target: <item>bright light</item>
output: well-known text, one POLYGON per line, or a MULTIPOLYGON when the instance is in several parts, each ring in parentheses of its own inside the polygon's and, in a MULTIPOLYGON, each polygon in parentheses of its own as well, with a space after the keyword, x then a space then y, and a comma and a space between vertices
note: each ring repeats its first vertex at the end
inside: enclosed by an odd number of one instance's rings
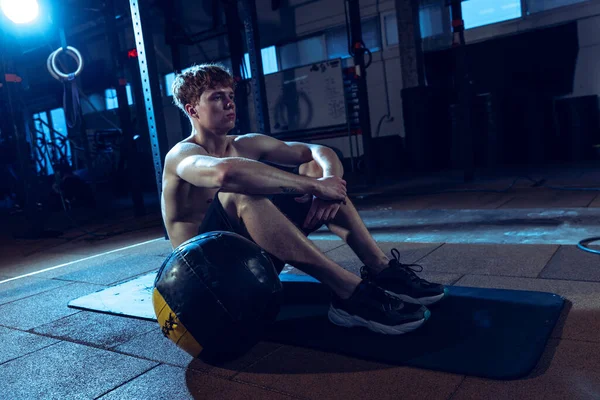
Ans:
POLYGON ((37 0, 0 0, 0 7, 8 19, 18 24, 23 24, 31 22, 37 18, 39 13, 39 6, 37 0))

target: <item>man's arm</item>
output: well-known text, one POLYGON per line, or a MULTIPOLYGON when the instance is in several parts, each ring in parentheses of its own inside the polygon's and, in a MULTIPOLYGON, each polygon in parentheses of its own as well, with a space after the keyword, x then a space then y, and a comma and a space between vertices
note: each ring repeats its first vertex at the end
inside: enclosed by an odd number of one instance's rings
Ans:
POLYGON ((176 167, 176 173, 182 179, 196 186, 210 188, 220 188, 226 192, 250 194, 307 193, 328 199, 337 200, 345 198, 346 192, 345 183, 340 179, 325 183, 312 178, 292 174, 250 159, 237 157, 219 158, 209 156, 202 148, 196 146, 193 150, 181 155, 176 167))
POLYGON ((342 177, 344 172, 342 164, 334 151, 327 147, 320 145, 297 142, 285 142, 266 135, 256 134, 245 135, 245 139, 252 148, 257 150, 259 155, 259 159, 282 165, 291 165, 296 166, 307 163, 314 160, 323 171, 323 177, 332 176, 342 177))

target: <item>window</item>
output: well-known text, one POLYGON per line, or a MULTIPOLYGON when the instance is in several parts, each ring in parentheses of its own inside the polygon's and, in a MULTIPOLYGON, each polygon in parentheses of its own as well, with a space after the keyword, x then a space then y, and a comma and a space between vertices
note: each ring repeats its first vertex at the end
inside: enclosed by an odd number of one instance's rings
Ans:
POLYGON ((462 3, 463 19, 465 22, 465 28, 468 29, 504 21, 521 17, 521 0, 471 0, 462 3))
POLYGON ((529 14, 545 11, 552 9, 570 5, 584 2, 589 0, 524 0, 527 5, 527 9, 529 14))
POLYGON ((378 22, 378 18, 370 18, 362 22, 362 30, 363 40, 367 48, 372 52, 380 51, 381 49, 380 31, 378 22))
MULTIPOLYGON (((165 87, 164 88, 166 96, 168 97, 173 95, 172 90, 172 85, 175 79, 176 74, 174 73, 170 73, 164 76, 165 83, 165 87)), ((182 74, 190 70, 192 68, 190 67, 189 67, 182 70, 182 74)))
MULTIPOLYGON (((348 34, 345 26, 341 26, 325 32, 325 37, 327 53, 327 57, 330 59, 351 57, 349 54, 348 34)), ((371 52, 375 52, 381 50, 381 43, 379 26, 377 18, 371 18, 362 21, 362 34, 365 45, 371 52)), ((397 36, 397 27, 396 29, 396 38, 397 36)))
POLYGON ((340 28, 336 28, 326 32, 325 36, 327 51, 327 56, 329 59, 344 58, 350 57, 349 52, 349 46, 347 33, 345 26, 340 28))
POLYGON ((50 111, 50 115, 54 132, 55 143, 59 146, 63 146, 60 150, 62 155, 66 157, 70 165, 71 156, 71 152, 70 143, 66 140, 68 137, 68 133, 66 119, 65 114, 63 108, 58 108, 50 111))
POLYGON ((36 135, 35 158, 43 161, 39 162, 36 162, 36 168, 38 173, 41 172, 46 175, 50 175, 54 173, 50 157, 51 151, 47 151, 51 148, 45 144, 48 143, 52 143, 52 138, 50 132, 50 128, 45 124, 48 124, 48 119, 47 112, 41 112, 33 115, 35 129, 37 130, 36 135), (41 164, 45 164, 45 171, 41 171, 41 164))
POLYGON ((399 44, 399 40, 397 22, 397 17, 395 13, 384 16, 384 22, 385 38, 386 46, 391 46, 399 44))
POLYGON ((327 56, 322 36, 314 36, 284 45, 279 50, 282 70, 296 67, 326 60, 327 56))
MULTIPOLYGON (((277 57, 276 50, 275 46, 270 46, 261 50, 261 54, 263 65, 263 74, 265 75, 273 73, 279 70, 277 61, 277 57)), ((243 66, 247 79, 252 77, 250 65, 249 53, 245 53, 243 66)))
MULTIPOLYGON (((442 6, 437 5, 433 6, 424 7, 419 10, 419 17, 420 29, 422 37, 423 38, 433 37, 441 35, 444 33, 443 11, 442 6)), ((478 0, 471 0, 476 1, 478 0)))
POLYGON ((36 132, 35 158, 42 161, 36 163, 36 167, 37 171, 49 175, 54 173, 52 162, 59 162, 61 158, 65 158, 70 165, 71 155, 70 143, 66 140, 68 135, 66 120, 63 107, 46 112, 41 112, 33 115, 34 125, 36 132), (41 164, 45 164, 45 171, 41 170, 41 164))
MULTIPOLYGON (((107 110, 118 108, 118 102, 116 89, 110 88, 105 90, 106 111, 107 110)), ((128 102, 129 106, 133 104, 132 90, 130 84, 126 84, 126 90, 128 102)))
POLYGON ((175 77, 175 73, 170 73, 166 75, 165 74, 164 80, 165 78, 165 92, 166 96, 173 96, 172 87, 175 77))
MULTIPOLYGON (((421 38, 425 38, 438 36, 444 34, 443 8, 444 6, 437 5, 421 7, 419 13, 419 18, 421 38)), ((397 45, 399 42, 397 22, 397 17, 395 13, 384 15, 383 24, 384 22, 385 41, 387 46, 397 45)))

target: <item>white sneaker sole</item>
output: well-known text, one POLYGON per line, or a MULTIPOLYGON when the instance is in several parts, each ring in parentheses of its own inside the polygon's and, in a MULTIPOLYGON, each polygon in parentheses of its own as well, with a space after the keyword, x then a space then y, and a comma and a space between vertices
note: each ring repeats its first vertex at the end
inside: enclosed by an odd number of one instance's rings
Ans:
POLYGON ((399 294, 394 292, 386 291, 400 298, 404 301, 409 303, 425 305, 425 306, 433 304, 439 301, 446 296, 446 292, 439 295, 417 299, 416 299, 404 294, 399 294))
POLYGON ((439 295, 418 299, 418 301, 423 305, 430 305, 435 303, 439 301, 444 297, 445 297, 445 293, 439 295))
POLYGON ((426 320, 426 318, 416 321, 400 325, 392 326, 384 325, 374 321, 368 321, 356 315, 351 315, 341 309, 337 309, 332 306, 331 305, 328 314, 329 319, 333 324, 344 327, 354 327, 359 326, 364 327, 374 332, 383 334, 394 335, 404 334, 415 330, 421 326, 426 320))

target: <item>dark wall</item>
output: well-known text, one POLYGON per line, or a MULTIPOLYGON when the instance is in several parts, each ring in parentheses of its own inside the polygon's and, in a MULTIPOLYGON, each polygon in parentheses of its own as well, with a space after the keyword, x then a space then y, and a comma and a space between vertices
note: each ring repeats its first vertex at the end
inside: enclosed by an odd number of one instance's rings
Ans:
MULTIPOLYGON (((571 93, 573 89, 573 81, 579 46, 576 21, 564 25, 527 32, 467 45, 467 63, 477 94, 500 89, 515 88, 521 90, 533 90, 553 95, 563 95, 571 93)), ((452 49, 425 53, 425 63, 428 83, 432 86, 453 89, 454 64, 452 49)))
MULTIPOLYGON (((472 82, 473 99, 471 110, 476 166, 494 166, 498 164, 533 163, 552 161, 577 161, 594 157, 592 144, 600 142, 597 98, 556 100, 561 96, 572 94, 576 64, 579 49, 577 22, 557 26, 467 45, 465 62, 472 82)), ((457 96, 459 88, 455 83, 456 51, 449 49, 425 54, 425 65, 429 87, 417 91, 409 89, 403 91, 407 145, 413 159, 421 162, 412 164, 419 168, 460 167, 461 153, 460 127, 458 123, 457 96), (438 150, 438 154, 431 156, 431 143, 443 144, 447 150, 438 150), (440 101, 431 103, 432 94, 440 101)))

